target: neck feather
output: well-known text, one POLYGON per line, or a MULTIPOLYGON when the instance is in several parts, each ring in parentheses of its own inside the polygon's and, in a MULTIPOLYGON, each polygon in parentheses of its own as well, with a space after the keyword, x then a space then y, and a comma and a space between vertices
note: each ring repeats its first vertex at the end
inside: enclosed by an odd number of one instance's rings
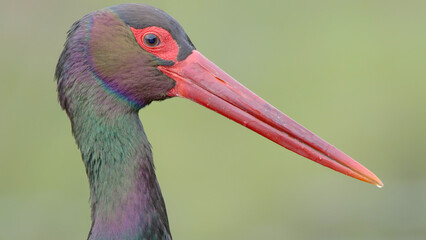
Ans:
POLYGON ((145 134, 141 123, 136 112, 128 112, 106 116, 95 111, 86 111, 86 116, 72 119, 73 132, 80 148, 90 184, 90 198, 92 210, 92 226, 89 236, 89 240, 102 239, 171 239, 165 206, 155 174, 150 146, 145 134))
POLYGON ((58 94, 61 105, 66 111, 71 121, 73 133, 82 155, 90 185, 90 199, 92 211, 92 225, 88 240, 108 240, 171 239, 165 205, 154 170, 151 149, 138 116, 139 106, 135 106, 126 98, 114 91, 99 78, 89 60, 89 49, 88 44, 90 28, 93 24, 92 15, 88 15, 75 23, 71 28, 66 44, 58 63, 55 75, 58 81, 58 94))

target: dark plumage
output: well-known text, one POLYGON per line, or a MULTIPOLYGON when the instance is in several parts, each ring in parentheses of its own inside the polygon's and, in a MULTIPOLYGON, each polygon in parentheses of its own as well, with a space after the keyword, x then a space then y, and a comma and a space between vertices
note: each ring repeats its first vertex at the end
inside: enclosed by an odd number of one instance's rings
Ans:
MULTIPOLYGON (((129 4, 104 9, 85 16, 71 26, 64 49, 59 59, 55 75, 58 81, 58 96, 62 107, 69 115, 72 126, 72 130, 82 154, 90 184, 92 213, 93 224, 88 239, 171 239, 165 206, 155 175, 150 146, 139 120, 137 113, 140 108, 155 100, 162 100, 168 97, 167 92, 175 86, 175 82, 156 68, 162 61, 142 50, 137 43, 127 24, 119 17, 119 13, 132 12, 134 17, 138 11, 146 13, 155 12, 172 19, 160 10, 144 5, 129 4)), ((175 21, 174 28, 181 27, 175 21)), ((142 14, 140 18, 148 17, 142 14)))

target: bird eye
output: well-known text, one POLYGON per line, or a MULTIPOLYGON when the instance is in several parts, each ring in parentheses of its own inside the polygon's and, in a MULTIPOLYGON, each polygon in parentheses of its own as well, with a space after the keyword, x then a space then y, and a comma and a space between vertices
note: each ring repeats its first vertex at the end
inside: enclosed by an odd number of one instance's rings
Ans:
POLYGON ((150 34, 152 33, 148 34, 144 36, 144 40, 143 40, 145 45, 149 47, 154 47, 159 45, 160 43, 159 37, 154 34, 150 34))

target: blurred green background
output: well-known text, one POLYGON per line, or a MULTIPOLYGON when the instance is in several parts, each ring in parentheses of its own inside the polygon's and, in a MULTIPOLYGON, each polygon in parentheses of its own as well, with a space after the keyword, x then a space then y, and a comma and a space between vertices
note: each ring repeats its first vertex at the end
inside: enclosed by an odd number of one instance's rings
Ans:
MULTIPOLYGON (((209 239, 426 239, 426 173, 425 148, 426 140, 426 1, 337 1, 226 1, 152 1, 143 1, 165 10, 182 24, 199 51, 241 82, 290 116, 365 165, 383 180, 385 187, 381 189, 339 174, 292 153, 223 117, 185 99, 174 99, 152 104, 139 113, 153 147, 158 176, 165 198, 174 239, 196 240, 209 239)), ((86 239, 90 226, 89 191, 83 163, 71 133, 69 120, 57 102, 53 73, 69 27, 73 22, 89 12, 125 1, 82 1, 20 0, 0 2, 0 239, 86 239)))

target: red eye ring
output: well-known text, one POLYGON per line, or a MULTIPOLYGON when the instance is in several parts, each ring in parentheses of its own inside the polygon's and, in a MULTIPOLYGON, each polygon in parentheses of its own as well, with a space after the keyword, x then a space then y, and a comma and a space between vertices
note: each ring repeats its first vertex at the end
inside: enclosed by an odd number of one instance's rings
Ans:
POLYGON ((161 59, 169 61, 177 61, 177 57, 179 52, 179 47, 177 43, 173 37, 170 32, 160 27, 155 26, 152 26, 141 29, 137 29, 130 27, 135 39, 141 48, 147 52, 152 54, 161 59), (150 41, 145 41, 147 36, 151 37, 156 36, 158 39, 151 44, 150 41))

